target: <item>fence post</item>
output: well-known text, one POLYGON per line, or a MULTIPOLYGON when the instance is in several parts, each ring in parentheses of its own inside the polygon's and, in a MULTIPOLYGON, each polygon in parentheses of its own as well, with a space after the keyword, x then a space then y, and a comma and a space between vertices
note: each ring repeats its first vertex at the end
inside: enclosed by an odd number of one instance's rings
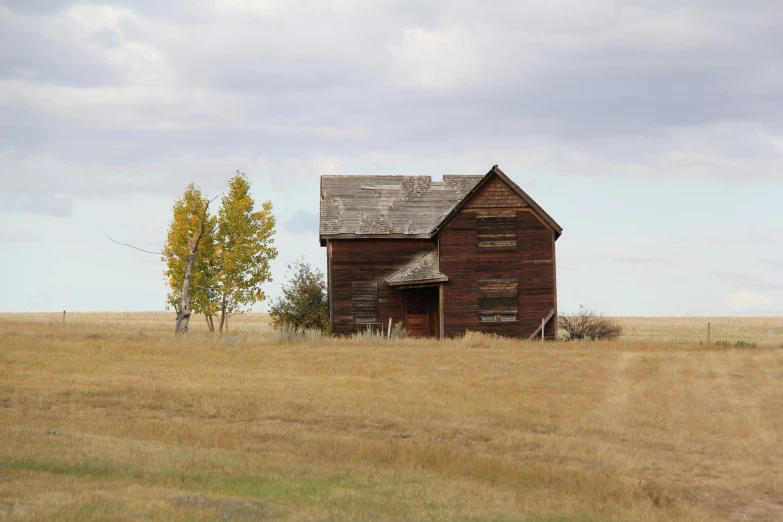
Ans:
POLYGON ((390 340, 390 337, 392 325, 392 319, 390 316, 389 321, 389 323, 387 333, 387 340, 390 340))
POLYGON ((543 343, 545 339, 545 327, 546 319, 542 319, 541 328, 541 342, 543 343))
POLYGON ((709 346, 710 343, 711 335, 711 326, 710 322, 708 322, 707 327, 707 335, 706 342, 709 346))
POLYGON ((63 310, 62 328, 62 330, 63 334, 65 329, 66 312, 67 311, 63 310))

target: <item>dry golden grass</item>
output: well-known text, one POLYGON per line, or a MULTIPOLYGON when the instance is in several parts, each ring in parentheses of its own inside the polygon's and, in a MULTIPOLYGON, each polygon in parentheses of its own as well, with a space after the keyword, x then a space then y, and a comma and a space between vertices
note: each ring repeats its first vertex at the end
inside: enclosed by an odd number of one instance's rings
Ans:
POLYGON ((764 345, 780 346, 783 342, 783 316, 777 317, 613 317, 623 328, 622 341, 654 340, 678 343, 691 343, 706 342, 707 325, 710 324, 712 342, 727 342, 733 344, 739 341, 764 345))
MULTIPOLYGON (((706 341, 707 322, 711 324, 711 340, 731 342, 742 341, 763 345, 780 346, 783 342, 783 317, 613 317, 622 325, 624 333, 620 341, 661 341, 677 343, 695 343, 706 341)), ((148 335, 169 334, 173 331, 174 314, 162 312, 126 312, 80 313, 66 313, 66 328, 110 328, 114 331, 134 333, 141 332, 148 335)), ((10 323, 21 329, 33 329, 46 328, 53 332, 61 330, 63 313, 19 313, 15 314, 0 314, 0 320, 10 323)), ((267 335, 272 333, 268 313, 250 313, 230 317, 229 334, 239 333, 267 335)), ((208 332, 203 316, 195 316, 190 323, 190 332, 195 333, 208 332)))
POLYGON ((57 321, 33 315, 0 315, 0 518, 15 520, 54 520, 463 519, 578 521, 597 520, 780 520, 783 515, 783 349, 735 349, 655 342, 622 342, 610 344, 525 343, 475 336, 446 342, 359 343, 347 340, 294 344, 275 343, 261 316, 237 318, 225 340, 194 332, 185 340, 172 338, 171 317, 159 331, 150 315, 137 314, 131 327, 123 314, 80 319, 73 314, 63 335, 57 321))
MULTIPOLYGON (((141 333, 152 335, 173 333, 175 316, 174 312, 66 312, 66 328, 69 332, 72 328, 83 329, 109 329, 113 332, 141 333)), ((0 314, 0 321, 20 329, 29 330, 44 328, 52 332, 61 331, 63 319, 62 311, 52 313, 12 313, 0 314)), ((262 313, 249 313, 230 317, 228 333, 232 335, 239 332, 271 334, 272 330, 268 314, 262 313)), ((194 333, 204 333, 208 331, 203 315, 194 315, 189 324, 189 332, 194 333)), ((215 327, 220 321, 216 320, 215 327)))

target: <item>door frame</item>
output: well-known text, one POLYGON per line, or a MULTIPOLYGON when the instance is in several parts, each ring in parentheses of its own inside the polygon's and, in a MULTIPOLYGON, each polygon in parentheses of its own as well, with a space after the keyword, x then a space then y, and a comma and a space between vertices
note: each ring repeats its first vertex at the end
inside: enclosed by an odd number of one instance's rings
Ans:
MULTIPOLYGON (((440 283, 430 283, 426 284, 405 286, 403 290, 403 324, 405 328, 407 328, 408 316, 407 309, 408 311, 408 291, 424 288, 437 288, 437 298, 436 300, 438 308, 438 332, 436 336, 426 336, 429 338, 434 338, 439 340, 443 338, 444 315, 443 310, 443 285, 440 283)), ((426 315, 426 326, 428 334, 431 330, 429 309, 426 315)))

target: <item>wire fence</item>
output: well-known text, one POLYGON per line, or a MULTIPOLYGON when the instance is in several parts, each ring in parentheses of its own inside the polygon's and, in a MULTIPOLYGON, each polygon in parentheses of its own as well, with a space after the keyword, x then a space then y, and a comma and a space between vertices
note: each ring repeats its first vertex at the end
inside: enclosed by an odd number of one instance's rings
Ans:
MULTIPOLYGON (((624 328, 620 341, 647 341, 681 343, 726 344, 734 346, 751 345, 783 347, 783 317, 613 317, 624 328)), ((69 332, 108 331, 135 334, 173 335, 175 314, 170 312, 67 313, 31 313, 0 314, 0 328, 7 330, 26 331, 69 332)), ((232 316, 228 319, 227 333, 269 334, 273 332, 268 313, 249 313, 232 316)), ((189 331, 193 333, 209 332, 204 316, 194 315, 190 320, 189 331)), ((219 323, 215 320, 216 329, 219 323)))
POLYGON ((783 345, 783 317, 613 317, 624 329, 620 340, 635 341, 661 341, 679 343, 706 343, 740 345, 744 344, 783 345))
MULTIPOLYGON (((20 331, 33 330, 59 331, 88 330, 108 330, 126 333, 161 334, 174 334, 175 316, 174 312, 97 312, 93 313, 77 312, 59 312, 55 313, 32 313, 0 314, 0 326, 11 327, 20 331)), ((229 316, 225 330, 230 333, 267 333, 272 331, 268 314, 260 313, 249 313, 229 316)), ((194 314, 189 321, 189 331, 195 333, 210 331, 203 315, 194 314)), ((219 317, 214 320, 215 329, 219 328, 219 317)))

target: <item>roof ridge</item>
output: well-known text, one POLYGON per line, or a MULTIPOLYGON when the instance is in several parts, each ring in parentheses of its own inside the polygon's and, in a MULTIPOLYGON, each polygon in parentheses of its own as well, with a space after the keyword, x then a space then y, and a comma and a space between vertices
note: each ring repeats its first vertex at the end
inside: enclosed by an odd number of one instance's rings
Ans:
POLYGON ((323 246, 328 238, 387 237, 402 238, 431 238, 450 222, 454 216, 465 204, 495 174, 533 208, 554 231, 557 238, 563 229, 515 183, 495 165, 485 174, 444 174, 437 182, 427 175, 375 174, 321 174, 319 237, 323 246))
MULTIPOLYGON (((348 178, 371 177, 396 178, 428 177, 432 180, 433 176, 429 174, 321 174, 319 178, 348 178)), ((483 178, 487 174, 461 174, 445 173, 441 175, 441 181, 445 176, 454 177, 466 177, 483 178)))

